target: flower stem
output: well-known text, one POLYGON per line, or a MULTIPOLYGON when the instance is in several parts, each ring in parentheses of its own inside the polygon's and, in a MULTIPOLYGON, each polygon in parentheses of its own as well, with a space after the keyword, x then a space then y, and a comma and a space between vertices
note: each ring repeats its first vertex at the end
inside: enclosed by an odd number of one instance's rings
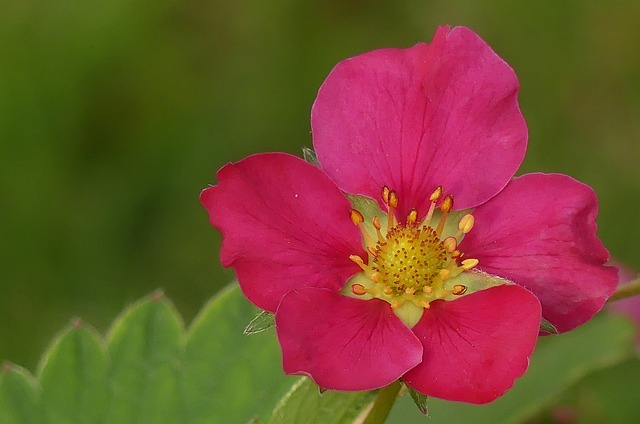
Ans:
POLYGON ((607 303, 613 302, 633 296, 640 295, 640 277, 632 281, 619 286, 609 299, 608 298, 607 303))
POLYGON ((400 392, 402 386, 399 380, 383 388, 379 391, 372 408, 363 423, 364 424, 381 424, 385 422, 400 392))

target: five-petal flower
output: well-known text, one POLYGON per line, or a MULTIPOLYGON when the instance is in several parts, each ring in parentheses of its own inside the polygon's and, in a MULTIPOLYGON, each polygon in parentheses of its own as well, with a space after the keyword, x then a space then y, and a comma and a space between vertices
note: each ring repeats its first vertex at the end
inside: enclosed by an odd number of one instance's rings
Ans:
POLYGON ((319 168, 285 153, 258 154, 222 168, 217 174, 218 184, 203 191, 201 198, 213 224, 223 235, 221 262, 235 269, 243 293, 257 306, 275 314, 277 335, 282 348, 284 372, 309 375, 320 387, 337 390, 370 390, 400 379, 422 393, 446 399, 478 403, 488 402, 503 394, 526 369, 539 332, 541 315, 563 333, 593 317, 617 285, 616 269, 604 266, 609 256, 596 234, 597 201, 592 189, 564 175, 529 174, 513 179, 526 151, 527 129, 517 103, 518 82, 512 69, 469 29, 442 27, 429 45, 422 43, 408 49, 385 49, 366 53, 337 64, 324 83, 312 108, 311 125, 319 168))

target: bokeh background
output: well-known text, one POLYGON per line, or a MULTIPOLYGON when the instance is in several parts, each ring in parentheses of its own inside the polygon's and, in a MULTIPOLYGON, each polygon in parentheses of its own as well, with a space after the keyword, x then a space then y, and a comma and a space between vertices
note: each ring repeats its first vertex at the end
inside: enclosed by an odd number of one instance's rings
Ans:
POLYGON ((599 230, 612 255, 632 268, 640 269, 638 210, 640 201, 640 2, 628 0, 614 2, 541 0, 533 2, 454 0, 327 0, 323 1, 275 0, 0 0, 0 277, 0 357, 34 369, 49 340, 73 317, 82 317, 103 332, 124 306, 157 288, 162 288, 188 322, 206 300, 234 276, 218 264, 219 238, 198 201, 199 191, 214 180, 218 167, 257 151, 285 151, 300 155, 302 146, 310 146, 309 111, 319 85, 337 61, 377 47, 406 47, 431 38, 438 24, 467 25, 476 31, 517 71, 521 84, 520 103, 530 128, 529 152, 520 173, 538 170, 567 173, 593 186, 601 199, 599 230))

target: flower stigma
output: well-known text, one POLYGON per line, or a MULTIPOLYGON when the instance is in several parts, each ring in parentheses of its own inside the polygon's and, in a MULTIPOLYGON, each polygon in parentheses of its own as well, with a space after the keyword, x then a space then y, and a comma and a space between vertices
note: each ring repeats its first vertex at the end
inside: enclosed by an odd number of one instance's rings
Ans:
POLYGON ((379 211, 382 216, 374 215, 370 220, 370 225, 366 225, 365 215, 355 208, 350 210, 350 220, 360 228, 367 258, 352 254, 349 258, 363 270, 350 279, 342 293, 365 300, 376 298, 388 302, 398 317, 411 327, 417 323, 423 312, 435 300, 451 300, 468 293, 468 287, 455 281, 460 274, 475 267, 478 263, 478 259, 466 258, 458 247, 464 236, 472 230, 475 223, 473 215, 466 213, 459 218, 456 226, 451 226, 451 221, 457 219, 460 213, 453 213, 453 195, 444 196, 444 188, 440 185, 429 195, 430 206, 423 220, 419 222, 417 209, 411 209, 403 223, 397 220, 395 213, 398 203, 397 193, 386 186, 382 188, 382 199, 387 211, 386 215, 379 211))

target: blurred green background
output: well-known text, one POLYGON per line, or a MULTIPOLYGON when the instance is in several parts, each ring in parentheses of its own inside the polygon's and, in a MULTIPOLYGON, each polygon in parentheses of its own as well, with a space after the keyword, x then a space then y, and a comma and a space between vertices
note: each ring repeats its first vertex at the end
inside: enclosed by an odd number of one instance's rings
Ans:
POLYGON ((640 227, 636 223, 640 200, 640 2, 630 0, 616 2, 543 0, 535 2, 452 0, 427 1, 335 0, 324 1, 266 0, 0 0, 0 287, 0 360, 11 360, 33 370, 52 336, 76 315, 104 330, 125 305, 157 288, 162 287, 188 321, 204 302, 234 276, 218 264, 219 239, 198 202, 199 191, 212 182, 219 166, 257 151, 285 151, 298 154, 303 146, 310 146, 309 112, 318 87, 334 65, 342 59, 379 47, 403 47, 430 40, 438 24, 467 25, 476 31, 517 71, 521 84, 520 104, 530 126, 529 152, 521 171, 565 172, 593 186, 601 197, 599 232, 613 255, 635 269, 640 268, 640 255, 636 248, 640 227))

